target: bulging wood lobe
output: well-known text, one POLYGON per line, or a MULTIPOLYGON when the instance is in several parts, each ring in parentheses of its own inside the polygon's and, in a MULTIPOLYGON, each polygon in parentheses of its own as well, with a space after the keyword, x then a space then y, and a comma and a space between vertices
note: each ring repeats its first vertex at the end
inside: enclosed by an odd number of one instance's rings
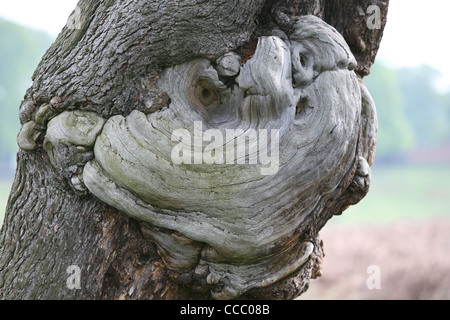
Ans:
MULTIPOLYGON (((169 106, 147 114, 134 109, 128 116, 116 115, 106 120, 96 113, 84 111, 65 111, 56 116, 44 116, 52 110, 47 107, 40 112, 43 124, 48 122, 44 146, 53 166, 66 173, 73 187, 80 192, 88 191, 99 199, 142 223, 142 233, 157 245, 159 253, 176 280, 190 278, 200 290, 209 290, 215 299, 230 299, 238 297, 253 289, 270 286, 300 270, 314 250, 313 240, 303 233, 302 222, 309 218, 322 199, 336 190, 354 164, 361 125, 361 91, 354 70, 356 62, 346 43, 336 30, 313 15, 299 18, 289 38, 280 31, 274 35, 260 38, 254 55, 244 65, 237 54, 229 52, 213 62, 204 58, 198 58, 163 70, 157 82, 157 89, 168 96, 169 106), (174 150, 178 150, 179 162, 173 161, 174 150)), ((34 131, 31 124, 24 127, 21 142, 23 149, 34 149, 29 135, 34 131)), ((367 162, 362 158, 356 173, 364 179, 369 175, 367 162)))

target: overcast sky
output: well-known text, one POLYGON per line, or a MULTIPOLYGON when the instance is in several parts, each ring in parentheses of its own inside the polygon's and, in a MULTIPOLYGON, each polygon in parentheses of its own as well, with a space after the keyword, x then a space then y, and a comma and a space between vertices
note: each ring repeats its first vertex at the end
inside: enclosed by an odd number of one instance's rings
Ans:
MULTIPOLYGON (((429 64, 443 73, 445 86, 450 88, 450 23, 449 19, 450 13, 450 0, 390 0, 388 21, 378 56, 378 58, 392 66, 416 66, 422 64, 429 64)), ((57 35, 67 21, 68 17, 76 6, 79 0, 0 0, 0 15, 11 20, 36 28, 45 30, 52 34, 57 35)))
POLYGON ((450 90, 450 1, 446 0, 390 0, 388 18, 388 20, 377 58, 394 66, 416 66, 422 64, 428 64, 441 72, 444 78, 441 84, 450 90))

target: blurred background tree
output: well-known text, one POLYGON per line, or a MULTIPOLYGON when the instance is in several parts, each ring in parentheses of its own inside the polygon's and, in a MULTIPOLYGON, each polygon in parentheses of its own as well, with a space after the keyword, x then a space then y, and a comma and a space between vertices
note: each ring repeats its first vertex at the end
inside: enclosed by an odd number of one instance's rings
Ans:
POLYGON ((414 148, 434 146, 439 146, 447 142, 450 134, 450 125, 448 92, 447 94, 439 93, 434 85, 440 75, 438 71, 425 65, 417 68, 403 68, 398 70, 399 80, 400 85, 399 89, 403 96, 405 109, 404 118, 413 130, 414 138, 414 148))
POLYGON ((41 58, 55 38, 43 31, 39 31, 10 22, 0 17, 0 109, 1 113, 0 120, 0 227, 3 222, 5 208, 15 170, 15 156, 18 149, 16 141, 16 137, 20 127, 18 113, 19 115, 19 107, 25 93, 31 83, 31 76, 41 58))
POLYGON ((450 92, 440 92, 435 85, 440 73, 431 67, 426 65, 410 68, 401 68, 395 69, 386 67, 383 63, 377 62, 372 69, 370 76, 365 79, 367 85, 376 103, 379 122, 379 132, 376 156, 379 163, 389 162, 401 160, 411 152, 415 150, 432 148, 446 147, 449 142, 450 134, 450 92))
POLYGON ((18 109, 25 92, 31 84, 31 76, 41 58, 54 39, 45 32, 27 28, 0 18, 0 108, 1 112, 0 123, 0 157, 3 161, 1 168, 4 170, 3 175, 8 174, 5 170, 5 165, 9 163, 8 159, 15 155, 17 150, 16 137, 19 128, 18 109))
POLYGON ((373 67, 370 75, 365 80, 367 86, 377 106, 381 106, 377 111, 379 128, 376 154, 377 160, 384 159, 388 160, 409 150, 413 147, 413 129, 404 117, 405 111, 405 97, 401 90, 399 75, 395 70, 390 69, 377 62, 373 67))

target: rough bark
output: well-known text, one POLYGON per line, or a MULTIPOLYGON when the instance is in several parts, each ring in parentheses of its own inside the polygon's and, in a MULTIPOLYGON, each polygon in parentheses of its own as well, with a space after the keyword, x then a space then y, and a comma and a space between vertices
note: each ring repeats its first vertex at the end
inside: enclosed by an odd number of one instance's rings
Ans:
MULTIPOLYGON (((107 120, 114 115, 129 116, 133 109, 148 115, 170 105, 170 98, 156 86, 161 73, 164 69, 190 61, 195 58, 204 58, 213 61, 228 51, 237 52, 245 63, 255 52, 258 37, 271 35, 273 30, 282 30, 289 37, 293 32, 295 17, 310 14, 317 16, 336 28, 343 35, 358 63, 356 73, 361 78, 368 75, 382 37, 382 29, 370 30, 366 24, 368 14, 365 9, 374 3, 382 9, 382 28, 386 20, 388 1, 295 1, 291 0, 245 1, 104 1, 82 0, 79 4, 82 16, 79 29, 64 28, 35 71, 32 84, 20 108, 20 119, 27 137, 33 137, 19 142, 22 148, 17 157, 17 170, 0 236, 0 299, 210 299, 211 293, 203 279, 198 279, 190 273, 175 272, 167 267, 163 250, 151 242, 145 225, 77 187, 74 178, 79 175, 80 166, 92 158, 93 154, 62 146, 59 152, 72 162, 54 164, 43 147, 49 118, 66 111, 94 112, 107 120), (70 290, 67 285, 67 267, 75 265, 81 268, 81 290, 70 290)), ((373 165, 376 136, 376 116, 361 79, 362 115, 352 158, 337 187, 310 208, 311 213, 297 229, 295 241, 309 241, 315 246, 312 255, 303 266, 274 284, 252 289, 239 298, 294 299, 307 289, 310 278, 320 275, 320 264, 323 254, 318 232, 333 215, 340 214, 347 207, 358 202, 368 190, 370 178, 360 156, 373 165)))

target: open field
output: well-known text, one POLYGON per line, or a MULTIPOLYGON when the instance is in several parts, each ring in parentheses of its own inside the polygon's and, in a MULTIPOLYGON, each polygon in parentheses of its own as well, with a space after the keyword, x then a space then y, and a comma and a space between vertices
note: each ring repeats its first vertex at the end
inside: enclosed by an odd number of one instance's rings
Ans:
POLYGON ((332 227, 323 229, 321 235, 324 245, 325 256, 322 266, 322 277, 311 281, 309 290, 298 299, 350 300, 354 299, 389 300, 419 300, 450 299, 450 258, 449 254, 450 242, 450 219, 431 219, 422 221, 399 221, 386 225, 379 225, 355 227, 332 227), (379 287, 374 287, 373 276, 379 271, 379 287), (378 270, 367 269, 374 265, 378 270))
POLYGON ((311 282, 310 289, 299 299, 450 299, 450 258, 449 254, 450 242, 450 165, 406 165, 400 166, 374 168, 370 193, 357 205, 350 208, 341 216, 333 217, 320 233, 324 243, 325 257, 323 261, 323 276, 311 282), (373 273, 368 272, 369 266, 375 266, 380 272, 380 289, 369 290, 367 282, 373 273))
POLYGON ((350 208, 341 216, 333 217, 320 233, 324 243, 325 257, 323 261, 323 277, 311 281, 310 289, 299 299, 450 299, 450 206, 450 165, 405 165, 401 166, 374 168, 370 193, 357 205, 350 208), (380 272, 380 289, 369 290, 367 283, 372 274, 369 266, 375 266, 380 272))
POLYGON ((372 224, 388 223, 400 220, 419 220, 436 217, 450 217, 450 164, 440 164, 438 165, 400 165, 384 167, 375 167, 372 171, 372 181, 369 193, 359 204, 351 207, 340 216, 333 217, 328 224, 333 226, 359 224, 372 224))

